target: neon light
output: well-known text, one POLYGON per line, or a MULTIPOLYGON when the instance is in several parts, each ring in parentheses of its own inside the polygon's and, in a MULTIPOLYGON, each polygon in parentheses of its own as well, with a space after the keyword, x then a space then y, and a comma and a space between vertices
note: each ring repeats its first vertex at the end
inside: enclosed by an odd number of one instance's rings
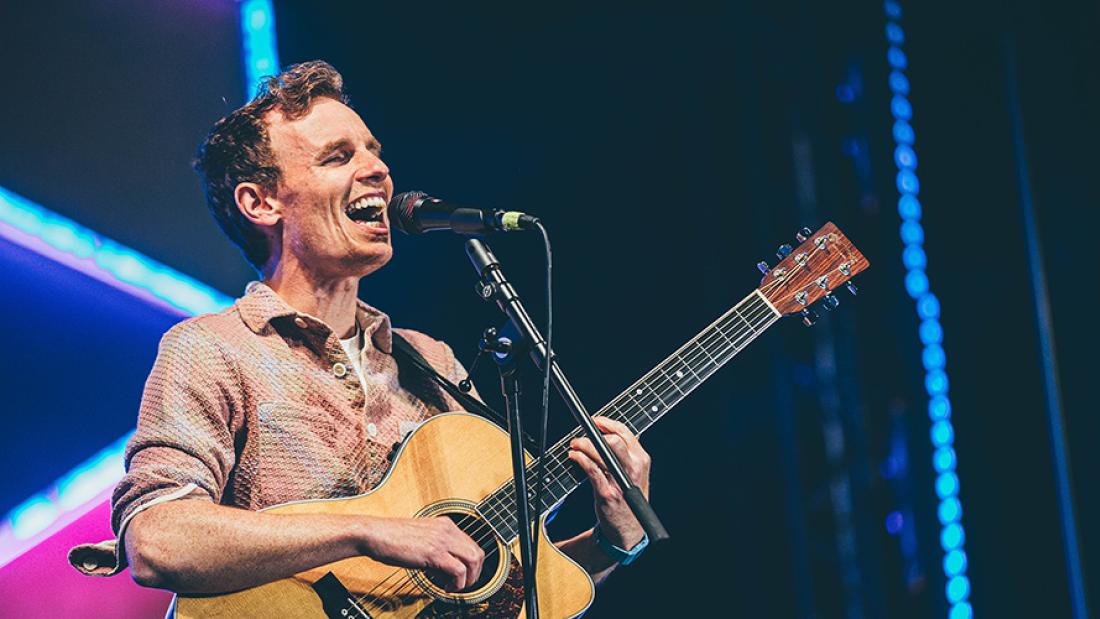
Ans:
POLYGON ((0 567, 7 564, 80 517, 109 497, 113 487, 123 475, 123 451, 129 435, 119 439, 71 471, 50 487, 26 500, 9 512, 0 522, 0 567))
POLYGON ((93 278, 180 315, 188 315, 219 311, 233 302, 229 297, 200 282, 44 208, 17 194, 0 188, 0 236, 93 278))
POLYGON ((925 372, 925 386, 928 397, 927 411, 931 423, 929 438, 935 448, 931 463, 936 472, 935 491, 939 501, 937 513, 941 525, 940 540, 944 552, 943 567, 946 584, 944 594, 949 607, 948 616, 952 619, 969 619, 973 613, 968 599, 971 593, 970 582, 966 575, 967 561, 964 549, 965 531, 961 523, 962 506, 958 496, 960 481, 956 472, 957 458, 953 446, 954 436, 949 396, 949 381, 945 370, 947 358, 943 345, 943 329, 940 323, 940 302, 932 292, 926 270, 927 256, 923 247, 925 232, 921 224, 922 208, 918 196, 920 185, 916 172, 917 156, 913 148, 914 132, 909 122, 914 112, 908 97, 911 85, 904 72, 908 61, 902 46, 906 38, 900 23, 901 5, 895 0, 886 0, 884 7, 886 17, 887 61, 890 66, 889 85, 892 95, 890 106, 894 119, 892 134, 895 141, 894 161, 897 171, 896 183, 899 194, 897 208, 902 221, 899 232, 904 247, 901 256, 906 272, 905 289, 915 303, 916 312, 921 320, 919 335, 923 348, 921 359, 925 372))
MULTIPOLYGON (((44 208, 19 195, 0 188, 0 236, 174 314, 183 316, 220 311, 232 303, 232 299, 216 290, 44 208)), ((0 522, 0 567, 4 566, 109 498, 110 492, 123 474, 123 453, 128 435, 121 438, 58 480, 55 484, 12 509, 0 522)), ((275 35, 274 12, 271 0, 248 0, 241 3, 242 51, 249 99, 255 95, 261 77, 277 72, 279 65, 275 35)))
POLYGON ((241 3, 242 48, 248 99, 252 99, 257 94, 261 78, 277 73, 280 67, 276 42, 276 36, 274 10, 271 0, 247 0, 241 3))

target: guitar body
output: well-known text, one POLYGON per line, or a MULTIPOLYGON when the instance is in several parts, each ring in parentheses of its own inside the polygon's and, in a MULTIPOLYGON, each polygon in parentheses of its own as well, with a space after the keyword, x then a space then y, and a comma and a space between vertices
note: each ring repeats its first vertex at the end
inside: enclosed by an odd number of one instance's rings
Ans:
MULTIPOLYGON (((431 517, 445 514, 463 519, 468 524, 462 528, 489 550, 482 579, 471 590, 450 594, 434 584, 421 572, 386 565, 365 557, 345 559, 257 587, 223 595, 196 597, 180 595, 175 599, 175 615, 178 619, 275 617, 309 619, 360 617, 386 618, 439 617, 520 617, 524 600, 517 542, 508 547, 475 513, 472 507, 512 478, 509 438, 501 429, 479 417, 464 413, 449 413, 433 417, 409 436, 396 456, 393 466, 379 486, 367 494, 348 498, 294 502, 263 510, 279 514, 317 513, 395 517, 431 517)), ((537 570, 540 616, 552 619, 574 617, 584 612, 592 602, 595 590, 588 574, 546 539, 545 519, 541 519, 537 570)))

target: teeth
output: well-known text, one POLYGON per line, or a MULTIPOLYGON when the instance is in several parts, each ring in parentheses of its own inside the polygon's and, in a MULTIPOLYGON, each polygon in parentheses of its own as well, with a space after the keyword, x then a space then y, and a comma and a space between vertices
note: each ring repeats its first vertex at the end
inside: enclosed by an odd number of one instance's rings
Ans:
POLYGON ((370 208, 384 209, 387 206, 384 198, 380 196, 372 196, 359 199, 349 205, 346 210, 349 214, 363 209, 370 208))

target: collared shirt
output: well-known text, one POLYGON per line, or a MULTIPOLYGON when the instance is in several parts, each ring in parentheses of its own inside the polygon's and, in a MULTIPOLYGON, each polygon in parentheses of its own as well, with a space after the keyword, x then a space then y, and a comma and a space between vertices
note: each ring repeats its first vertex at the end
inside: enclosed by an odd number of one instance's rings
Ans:
MULTIPOLYGON (((112 527, 120 539, 133 515, 157 503, 182 498, 194 498, 255 510, 290 501, 357 495, 370 490, 380 482, 389 466, 387 455, 407 430, 439 412, 400 386, 396 362, 391 355, 392 334, 389 316, 360 302, 355 320, 365 335, 359 361, 367 384, 362 383, 336 334, 320 320, 292 309, 268 286, 256 283, 231 307, 220 313, 191 318, 175 326, 163 337, 156 362, 146 384, 136 430, 125 450, 126 473, 112 496, 112 527)), ((399 331, 442 375, 458 382, 465 373, 447 345, 415 331, 399 331)), ((462 409, 453 399, 441 393, 441 401, 451 410, 462 409)))

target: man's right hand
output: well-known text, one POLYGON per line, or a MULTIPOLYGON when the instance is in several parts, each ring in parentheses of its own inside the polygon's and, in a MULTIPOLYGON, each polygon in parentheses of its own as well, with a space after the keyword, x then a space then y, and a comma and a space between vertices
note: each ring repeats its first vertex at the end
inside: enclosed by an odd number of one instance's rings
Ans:
POLYGON ((386 564, 415 569, 423 569, 430 576, 446 584, 444 588, 450 591, 464 590, 476 583, 481 573, 485 555, 481 547, 447 517, 424 518, 393 518, 371 517, 364 524, 362 553, 386 564))

